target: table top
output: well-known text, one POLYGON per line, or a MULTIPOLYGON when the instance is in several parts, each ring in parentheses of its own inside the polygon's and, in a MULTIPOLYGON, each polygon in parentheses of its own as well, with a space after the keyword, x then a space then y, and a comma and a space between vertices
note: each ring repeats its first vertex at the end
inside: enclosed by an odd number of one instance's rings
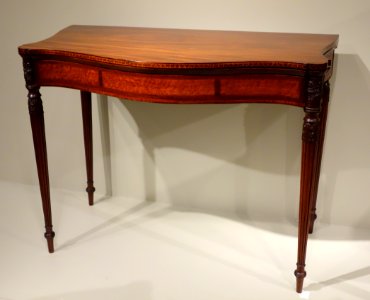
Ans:
POLYGON ((113 64, 119 66, 138 68, 205 68, 254 67, 305 68, 309 65, 325 68, 328 60, 325 54, 336 47, 338 42, 338 35, 289 33, 248 32, 236 31, 198 30, 146 28, 97 26, 86 26, 74 25, 66 28, 46 40, 30 44, 26 44, 19 47, 19 52, 22 56, 27 55, 48 55, 60 58, 73 58, 82 60, 113 64))

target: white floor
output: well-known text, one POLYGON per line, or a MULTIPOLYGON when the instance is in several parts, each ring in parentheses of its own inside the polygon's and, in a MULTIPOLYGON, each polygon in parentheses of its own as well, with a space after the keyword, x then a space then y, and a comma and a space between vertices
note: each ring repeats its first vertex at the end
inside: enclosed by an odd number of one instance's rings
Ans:
POLYGON ((238 219, 234 216, 225 216, 170 207, 162 203, 139 203, 133 199, 113 198, 99 200, 94 207, 88 207, 86 194, 52 190, 52 197, 56 252, 48 255, 43 233, 43 222, 38 187, 0 182, 0 299, 40 299, 67 300, 76 299, 182 300, 301 299, 370 299, 370 230, 317 224, 315 233, 310 236, 307 261, 307 276, 305 280, 304 291, 301 295, 294 292, 295 280, 293 273, 296 261, 296 226, 291 224, 253 223, 238 219))

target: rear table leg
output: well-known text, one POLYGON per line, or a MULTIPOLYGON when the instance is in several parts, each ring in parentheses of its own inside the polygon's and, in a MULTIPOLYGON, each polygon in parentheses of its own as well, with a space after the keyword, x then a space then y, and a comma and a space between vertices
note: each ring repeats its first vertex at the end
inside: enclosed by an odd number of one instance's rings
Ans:
POLYGON ((321 164, 325 134, 326 123, 327 117, 330 88, 329 82, 325 82, 324 87, 323 100, 322 107, 322 111, 320 123, 320 126, 318 146, 317 160, 315 164, 316 165, 315 180, 313 190, 314 188, 313 195, 313 200, 310 216, 310 220, 309 233, 313 233, 314 223, 317 217, 316 212, 316 207, 318 190, 320 174, 321 164))
POLYGON ((91 93, 86 91, 81 91, 81 102, 82 110, 83 128, 84 138, 85 156, 86 162, 87 182, 87 186, 86 191, 88 194, 89 205, 94 205, 94 195, 95 189, 93 179, 93 150, 92 139, 93 141, 92 134, 92 118, 91 97, 91 93))

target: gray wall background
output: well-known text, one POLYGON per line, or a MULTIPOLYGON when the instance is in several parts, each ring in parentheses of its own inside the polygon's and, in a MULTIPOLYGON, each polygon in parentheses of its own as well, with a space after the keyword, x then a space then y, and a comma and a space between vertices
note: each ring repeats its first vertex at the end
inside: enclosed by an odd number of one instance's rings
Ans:
MULTIPOLYGON (((332 223, 353 226, 370 227, 370 79, 370 2, 365 0, 344 1, 340 0, 317 1, 275 0, 249 1, 234 0, 176 1, 165 0, 49 1, 45 0, 23 1, 0 0, 1 67, 0 72, 0 180, 36 185, 37 179, 21 61, 17 53, 17 45, 43 39, 70 24, 84 24, 261 31, 340 33, 340 42, 336 58, 337 71, 334 75, 318 203, 319 219, 323 224, 332 223)), ((260 105, 226 105, 184 106, 151 104, 94 97, 93 109, 95 165, 95 180, 98 193, 124 197, 147 198, 170 202, 176 206, 211 211, 235 212, 252 220, 278 222, 284 218, 296 222, 299 192, 300 134, 303 114, 299 109, 286 106, 260 105)), ((42 88, 44 104, 51 184, 53 188, 81 191, 85 188, 85 173, 79 92, 60 88, 42 88)))

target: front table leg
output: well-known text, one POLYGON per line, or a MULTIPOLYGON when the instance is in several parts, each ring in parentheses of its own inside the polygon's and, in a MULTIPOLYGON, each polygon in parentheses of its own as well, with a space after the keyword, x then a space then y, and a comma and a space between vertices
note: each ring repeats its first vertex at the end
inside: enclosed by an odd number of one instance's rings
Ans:
POLYGON ((311 210, 314 202, 316 181, 318 177, 316 172, 319 172, 318 164, 319 158, 319 140, 321 128, 320 123, 322 116, 322 87, 323 83, 321 77, 313 77, 308 80, 307 95, 307 102, 305 108, 305 113, 302 136, 301 180, 299 214, 298 249, 297 268, 294 273, 297 279, 296 286, 296 291, 301 294, 303 287, 303 282, 306 275, 305 266, 305 262, 308 236, 311 218, 311 210))
POLYGON ((36 160, 42 203, 46 231, 44 235, 47 240, 49 253, 54 253, 54 248, 53 239, 55 235, 54 231, 52 229, 52 217, 50 201, 50 197, 49 178, 48 171, 47 154, 44 123, 43 108, 39 87, 35 82, 34 73, 31 62, 24 60, 24 71, 27 90, 28 88, 28 105, 31 123, 36 160))

